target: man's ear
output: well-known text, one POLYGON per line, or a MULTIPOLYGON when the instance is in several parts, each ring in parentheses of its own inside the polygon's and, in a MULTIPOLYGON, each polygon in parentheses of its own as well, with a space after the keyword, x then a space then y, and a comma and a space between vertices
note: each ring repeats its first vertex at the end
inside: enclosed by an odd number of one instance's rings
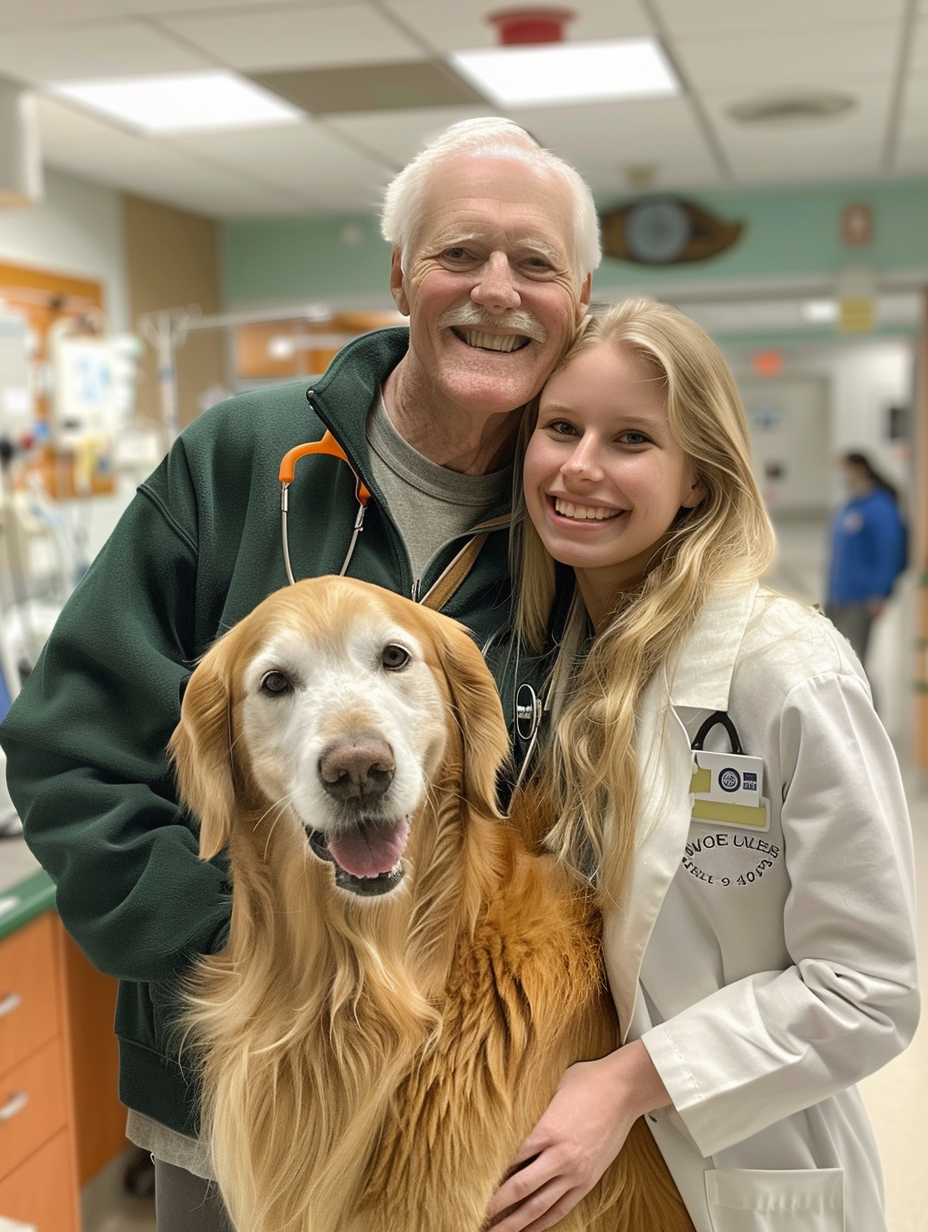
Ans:
POLYGON ((404 284, 405 280, 402 268, 402 254, 399 248, 394 248, 392 254, 390 280, 390 291, 399 311, 406 316, 410 316, 410 310, 404 284))
POLYGON ((582 285, 578 301, 576 317, 576 325, 580 324, 589 308, 591 297, 592 272, 588 272, 582 285))

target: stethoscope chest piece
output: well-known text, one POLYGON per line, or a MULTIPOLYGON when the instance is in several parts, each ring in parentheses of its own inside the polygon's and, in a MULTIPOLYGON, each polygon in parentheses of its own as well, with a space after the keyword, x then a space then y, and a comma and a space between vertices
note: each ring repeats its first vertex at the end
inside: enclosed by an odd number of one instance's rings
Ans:
POLYGON ((542 713, 542 704, 531 684, 523 683, 518 686, 515 699, 515 721, 517 734, 522 741, 531 742, 536 735, 541 721, 542 713))

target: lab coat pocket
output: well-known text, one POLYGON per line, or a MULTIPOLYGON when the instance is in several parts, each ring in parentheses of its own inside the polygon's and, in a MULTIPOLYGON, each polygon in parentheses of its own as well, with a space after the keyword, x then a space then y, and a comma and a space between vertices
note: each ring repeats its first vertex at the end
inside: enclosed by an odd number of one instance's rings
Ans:
POLYGON ((707 1198, 714 1232, 795 1232, 798 1227, 804 1232, 845 1232, 843 1169, 773 1170, 726 1169, 706 1172, 707 1198))

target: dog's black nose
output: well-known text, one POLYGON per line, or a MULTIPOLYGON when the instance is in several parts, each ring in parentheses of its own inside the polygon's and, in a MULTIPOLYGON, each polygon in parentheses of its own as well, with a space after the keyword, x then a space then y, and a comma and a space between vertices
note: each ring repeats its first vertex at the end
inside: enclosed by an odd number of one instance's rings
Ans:
POLYGON ((329 795, 341 802, 356 801, 365 807, 378 800, 387 791, 394 777, 395 764, 391 748, 382 738, 367 734, 335 741, 324 750, 319 761, 319 773, 324 788, 329 795))

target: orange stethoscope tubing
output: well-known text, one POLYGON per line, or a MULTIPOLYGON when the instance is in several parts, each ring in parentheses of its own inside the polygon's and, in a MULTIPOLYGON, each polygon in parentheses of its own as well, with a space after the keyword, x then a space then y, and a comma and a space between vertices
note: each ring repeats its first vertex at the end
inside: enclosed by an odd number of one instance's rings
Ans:
POLYGON ((352 469, 356 483, 356 496, 359 506, 348 551, 338 575, 344 575, 352 556, 358 535, 361 530, 370 493, 355 471, 341 446, 327 429, 320 441, 306 443, 289 450, 282 459, 279 470, 279 478, 281 486, 281 537, 284 562, 288 583, 295 584, 290 557, 288 536, 289 488, 293 480, 296 462, 306 455, 315 454, 325 454, 343 461, 352 469))

